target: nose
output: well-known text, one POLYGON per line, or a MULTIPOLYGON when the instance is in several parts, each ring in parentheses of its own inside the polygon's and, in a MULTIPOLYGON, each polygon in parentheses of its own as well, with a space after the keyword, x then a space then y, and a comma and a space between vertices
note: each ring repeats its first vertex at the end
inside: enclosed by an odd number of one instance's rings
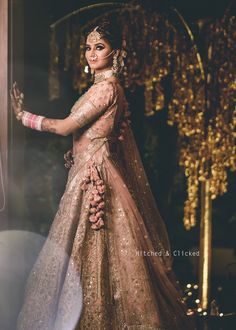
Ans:
POLYGON ((97 59, 97 55, 94 50, 92 51, 90 57, 91 55, 91 59, 97 59))

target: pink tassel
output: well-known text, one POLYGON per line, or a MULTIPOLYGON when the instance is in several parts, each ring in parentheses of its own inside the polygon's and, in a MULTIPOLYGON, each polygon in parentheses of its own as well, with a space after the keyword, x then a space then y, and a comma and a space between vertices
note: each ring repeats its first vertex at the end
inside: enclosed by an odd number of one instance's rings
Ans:
POLYGON ((97 212, 96 208, 90 208, 90 213, 96 213, 97 212))
POLYGON ((103 184, 103 180, 99 179, 96 181, 96 185, 100 185, 103 184))
POLYGON ((97 194, 94 198, 95 201, 98 202, 102 200, 102 198, 98 195, 97 194))
POLYGON ((98 205, 98 209, 104 209, 105 205, 105 202, 100 202, 98 205))
POLYGON ((102 194, 105 192, 105 186, 104 185, 102 186, 97 187, 99 193, 102 194))
POLYGON ((85 191, 87 190, 87 184, 85 183, 83 183, 81 187, 82 190, 85 191))
POLYGON ((100 211, 96 213, 96 216, 101 217, 105 214, 104 213, 103 211, 100 211))
MULTIPOLYGON (((93 200, 89 203, 93 206, 97 206, 99 204, 95 201, 93 200)), ((92 196, 92 198, 93 198, 93 197, 92 196)))
POLYGON ((95 187, 92 191, 93 196, 94 195, 97 195, 98 193, 98 191, 95 187))
POLYGON ((99 219, 96 223, 91 226, 91 228, 97 230, 103 227, 104 225, 104 221, 101 219, 99 219))
POLYGON ((104 226, 104 220, 103 220, 105 203, 103 199, 103 195, 105 191, 105 187, 104 182, 100 177, 98 171, 96 167, 95 162, 92 162, 88 167, 88 173, 83 180, 83 184, 82 187, 87 189, 87 184, 92 183, 93 186, 91 192, 91 196, 89 196, 90 205, 89 210, 90 213, 89 220, 92 223, 91 228, 97 230, 104 226))
POLYGON ((97 219, 95 215, 91 215, 89 218, 89 221, 93 223, 97 221, 97 219))

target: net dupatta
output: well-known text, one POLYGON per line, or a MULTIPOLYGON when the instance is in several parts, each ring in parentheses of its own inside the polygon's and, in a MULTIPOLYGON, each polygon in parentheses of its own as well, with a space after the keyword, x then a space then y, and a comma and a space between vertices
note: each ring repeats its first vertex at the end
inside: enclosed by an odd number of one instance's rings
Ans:
MULTIPOLYGON (((156 202, 149 185, 148 180, 135 139, 133 132, 128 119, 128 114, 124 121, 125 121, 125 125, 122 129, 123 140, 119 142, 118 153, 119 162, 122 162, 122 166, 127 184, 130 191, 142 216, 144 221, 154 248, 153 252, 157 252, 166 267, 167 273, 172 267, 173 259, 172 257, 171 248, 166 226, 158 210, 156 202)), ((125 111, 126 115, 129 111, 125 111)))
POLYGON ((143 164, 141 158, 132 129, 129 123, 127 107, 124 112, 124 117, 121 123, 123 139, 119 141, 116 151, 117 155, 117 160, 121 168, 128 188, 132 196, 136 203, 137 207, 145 225, 145 229, 138 233, 141 247, 146 250, 158 253, 158 256, 152 256, 147 258, 147 262, 153 278, 155 290, 160 308, 164 317, 170 325, 170 329, 196 329, 193 321, 186 316, 187 308, 182 299, 183 294, 172 268, 173 260, 170 243, 167 231, 166 226, 160 214, 154 197, 150 188, 143 164))

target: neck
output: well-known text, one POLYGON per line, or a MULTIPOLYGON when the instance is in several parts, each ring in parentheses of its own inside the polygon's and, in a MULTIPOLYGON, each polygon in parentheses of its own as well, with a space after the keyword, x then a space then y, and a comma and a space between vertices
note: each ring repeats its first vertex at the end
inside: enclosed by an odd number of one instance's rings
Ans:
POLYGON ((95 74, 94 79, 94 83, 97 83, 102 81, 113 76, 115 76, 115 75, 112 69, 110 68, 106 68, 108 69, 105 69, 101 71, 96 71, 95 74))
POLYGON ((112 68, 111 67, 107 67, 107 68, 99 70, 95 70, 95 75, 96 75, 112 70, 112 68))

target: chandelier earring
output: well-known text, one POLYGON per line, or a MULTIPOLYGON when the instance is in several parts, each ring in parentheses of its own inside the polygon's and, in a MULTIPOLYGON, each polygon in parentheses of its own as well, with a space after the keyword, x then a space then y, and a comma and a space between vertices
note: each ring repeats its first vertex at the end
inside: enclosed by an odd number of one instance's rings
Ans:
POLYGON ((84 68, 84 71, 87 75, 89 73, 93 76, 95 72, 95 70, 90 68, 87 64, 84 68))
POLYGON ((85 74, 86 73, 89 73, 89 66, 87 64, 84 69, 85 74))

